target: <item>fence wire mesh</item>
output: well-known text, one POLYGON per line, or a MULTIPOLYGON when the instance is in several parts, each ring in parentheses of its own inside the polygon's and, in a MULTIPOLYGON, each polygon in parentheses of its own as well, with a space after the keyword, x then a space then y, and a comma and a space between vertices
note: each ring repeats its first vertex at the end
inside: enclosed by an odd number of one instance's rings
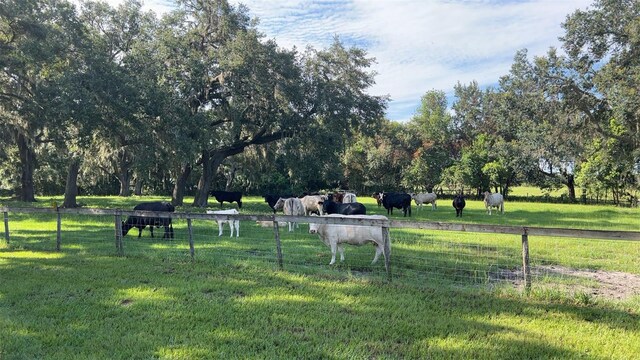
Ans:
MULTIPOLYGON (((510 234, 485 234, 465 232, 425 230, 405 228, 391 228, 391 271, 394 281, 431 286, 438 285, 522 288, 524 281, 521 237, 510 234)), ((164 229, 160 227, 153 228, 153 238, 148 226, 138 234, 138 229, 133 228, 122 238, 124 256, 130 258, 159 258, 168 263, 190 261, 206 261, 215 266, 254 266, 277 269, 279 265, 273 222, 239 220, 239 232, 230 236, 229 223, 225 221, 220 236, 218 222, 213 219, 191 219, 191 233, 186 218, 173 218, 173 239, 163 238, 164 229), (190 237, 194 247, 193 260, 190 251, 190 237)), ((530 251, 529 255, 532 283, 539 287, 562 290, 599 288, 597 276, 591 276, 599 271, 616 272, 640 278, 640 243, 632 241, 582 239, 547 237, 530 237, 530 251)), ((280 223, 279 230, 282 253, 282 267, 286 271, 308 274, 328 274, 337 278, 348 276, 377 281, 387 278, 383 257, 375 264, 371 264, 375 251, 373 246, 345 246, 345 262, 340 262, 338 253, 336 265, 330 266, 331 251, 317 236, 308 232, 308 224, 300 223, 289 232, 286 223, 280 223)), ((114 215, 90 214, 61 214, 60 244, 62 253, 116 256, 116 221, 114 215)), ((9 249, 32 251, 56 251, 57 237, 57 213, 33 213, 13 211, 9 213, 9 249)))

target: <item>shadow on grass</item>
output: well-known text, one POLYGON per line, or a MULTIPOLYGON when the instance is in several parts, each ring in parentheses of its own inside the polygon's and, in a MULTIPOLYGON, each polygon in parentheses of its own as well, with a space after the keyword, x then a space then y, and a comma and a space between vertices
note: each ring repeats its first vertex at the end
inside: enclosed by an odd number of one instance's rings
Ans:
MULTIPOLYGON (((636 310, 625 311, 602 302, 591 306, 574 305, 562 300, 545 302, 532 298, 491 292, 478 285, 487 280, 498 258, 507 268, 519 265, 518 246, 458 238, 454 244, 428 232, 413 233, 393 230, 397 236, 392 242, 394 283, 385 282, 384 264, 369 265, 374 253, 371 246, 346 248, 346 263, 328 267, 330 252, 317 236, 308 234, 304 225, 293 233, 281 231, 286 270, 277 272, 273 231, 243 221, 240 238, 218 237, 215 222, 194 222, 196 261, 190 259, 185 222, 174 221, 176 239, 150 238, 146 229, 142 238, 124 237, 125 257, 116 257, 113 220, 106 217, 99 221, 76 220, 67 228, 63 226, 62 256, 47 257, 55 246, 55 234, 50 229, 17 230, 8 247, 0 250, 0 339, 0 356, 32 358, 149 358, 166 357, 209 358, 373 358, 573 358, 583 356, 607 357, 587 352, 604 342, 620 342, 620 351, 638 349, 637 339, 640 323, 636 310), (600 333, 601 328, 626 331, 616 335, 600 333)), ((514 218, 529 215, 514 213, 514 218)), ((631 356, 623 351, 618 357, 631 356)))
POLYGON ((1 339, 0 353, 7 357, 42 358, 88 357, 95 358, 215 357, 308 358, 475 358, 573 358, 586 355, 590 348, 607 340, 599 337, 597 329, 602 326, 629 332, 617 335, 623 344, 638 331, 639 315, 603 305, 590 307, 540 302, 520 297, 500 297, 487 292, 446 286, 418 287, 413 284, 355 280, 273 271, 271 267, 231 259, 171 260, 156 258, 123 258, 75 254, 51 259, 0 256, 3 280, 0 284, 1 339), (557 337, 563 338, 572 345, 564 347, 557 337), (579 328, 593 329, 572 335, 579 328))

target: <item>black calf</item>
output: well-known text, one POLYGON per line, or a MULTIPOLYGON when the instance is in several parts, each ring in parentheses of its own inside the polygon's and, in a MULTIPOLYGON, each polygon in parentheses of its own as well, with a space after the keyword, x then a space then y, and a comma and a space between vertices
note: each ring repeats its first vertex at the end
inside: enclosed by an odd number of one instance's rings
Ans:
POLYGON ((456 211, 456 217, 462 217, 462 212, 466 204, 465 200, 463 195, 459 194, 460 195, 456 195, 454 199, 452 204, 456 211))

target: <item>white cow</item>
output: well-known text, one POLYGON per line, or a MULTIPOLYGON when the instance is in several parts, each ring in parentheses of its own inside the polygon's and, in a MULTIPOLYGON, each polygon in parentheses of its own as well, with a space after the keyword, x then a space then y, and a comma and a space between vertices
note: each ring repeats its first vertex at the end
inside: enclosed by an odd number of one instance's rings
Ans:
POLYGON ((432 211, 436 209, 437 209, 437 195, 434 193, 412 193, 411 196, 414 200, 417 206, 418 210, 420 210, 423 206, 423 204, 429 204, 429 202, 432 206, 432 211))
POLYGON ((356 197, 356 195, 352 193, 345 193, 343 199, 342 203, 353 203, 357 202, 356 197))
POLYGON ((326 196, 316 195, 308 195, 300 199, 304 207, 304 215, 306 216, 313 212, 317 212, 321 215, 323 215, 323 203, 325 199, 326 201, 326 196))
MULTIPOLYGON (((368 226, 352 225, 330 224, 321 224, 309 223, 309 233, 314 234, 318 234, 320 238, 326 245, 330 247, 332 255, 330 265, 334 265, 336 258, 336 251, 340 251, 340 260, 344 262, 344 251, 343 244, 360 245, 371 242, 375 245, 376 249, 375 255, 372 264, 376 262, 381 254, 383 254, 384 242, 381 226, 368 226)), ((359 215, 359 217, 365 217, 371 219, 388 220, 387 217, 380 215, 359 215)), ((331 214, 327 217, 342 217, 345 215, 331 214)))
POLYGON ((284 208, 284 204, 286 200, 286 198, 279 198, 277 202, 274 204, 273 209, 276 211, 281 210, 284 208))
MULTIPOLYGON (((235 219, 235 220, 231 219, 229 220, 217 220, 218 225, 219 229, 219 236, 222 236, 223 232, 223 223, 226 222, 229 224, 230 230, 230 236, 233 237, 235 227, 236 237, 239 237, 239 220, 235 219)), ((210 214, 236 215, 239 214, 238 210, 234 209, 230 209, 226 210, 207 210, 205 213, 210 214)))
POLYGON ((489 191, 487 191, 483 193, 484 195, 484 204, 487 211, 491 216, 491 211, 493 207, 494 207, 502 213, 504 213, 504 201, 503 196, 499 193, 492 193, 489 191))
MULTIPOLYGON (((297 216, 301 216, 305 215, 305 210, 302 201, 299 199, 294 197, 290 198, 284 200, 283 211, 285 215, 297 216)), ((297 228, 297 222, 288 222, 289 230, 290 232, 293 231, 294 224, 297 228)), ((281 198, 279 201, 283 199, 281 198)))

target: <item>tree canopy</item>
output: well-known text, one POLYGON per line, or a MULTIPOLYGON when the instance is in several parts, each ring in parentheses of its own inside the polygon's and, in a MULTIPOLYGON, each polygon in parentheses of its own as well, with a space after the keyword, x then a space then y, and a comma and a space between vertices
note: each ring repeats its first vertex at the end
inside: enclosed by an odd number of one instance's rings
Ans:
POLYGON ((568 201, 578 201, 576 187, 589 194, 611 193, 618 203, 639 197, 640 184, 640 3, 630 0, 596 0, 589 9, 573 12, 563 24, 562 47, 531 57, 526 48, 515 53, 511 68, 491 87, 481 88, 476 81, 455 84, 452 103, 442 89, 426 91, 413 117, 404 124, 384 119, 388 97, 369 94, 376 75, 371 69, 374 61, 363 48, 346 46, 337 36, 328 48, 284 49, 260 32, 248 8, 221 0, 180 0, 174 10, 162 16, 143 11, 140 1, 128 0, 115 8, 103 2, 81 1, 77 6, 65 0, 6 0, 0 4, 0 183, 23 201, 35 201, 36 194, 65 194, 65 206, 75 206, 77 193, 130 195, 146 192, 170 196, 175 205, 183 204, 185 195, 194 195, 193 206, 206 206, 211 189, 241 190, 250 193, 297 193, 342 188, 365 192, 402 190, 409 191, 465 190, 479 195, 487 189, 508 194, 511 187, 524 182, 546 188, 566 187, 568 201))

